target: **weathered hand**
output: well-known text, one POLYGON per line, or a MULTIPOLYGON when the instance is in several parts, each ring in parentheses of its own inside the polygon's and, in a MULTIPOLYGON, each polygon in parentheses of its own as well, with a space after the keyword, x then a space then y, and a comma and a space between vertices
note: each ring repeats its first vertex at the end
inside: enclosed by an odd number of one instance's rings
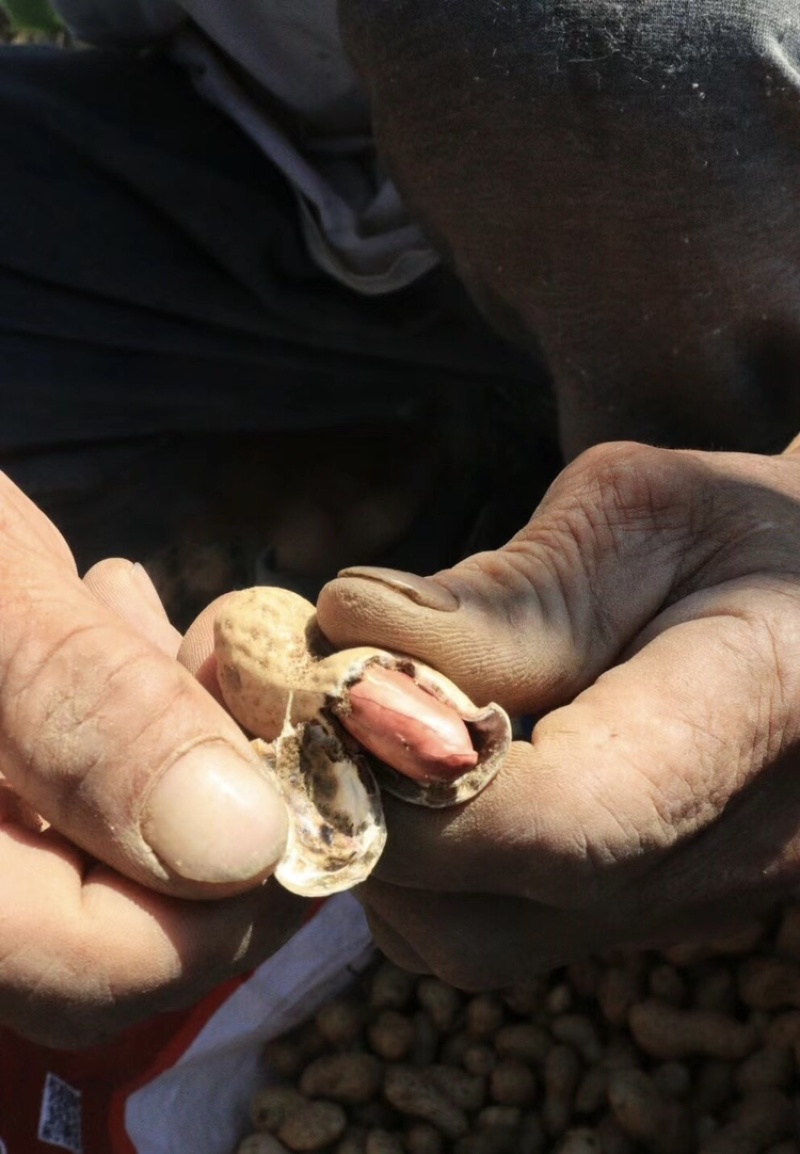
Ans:
POLYGON ((458 811, 423 812, 387 798, 389 843, 375 876, 360 891, 379 944, 398 961, 468 988, 505 985, 531 973, 616 944, 654 944, 724 927, 800 882, 800 452, 771 457, 660 450, 623 442, 589 450, 559 476, 528 525, 502 550, 478 555, 428 580, 367 570, 351 570, 324 589, 319 602, 320 625, 336 645, 378 644, 415 654, 446 673, 477 701, 496 699, 513 713, 539 716, 531 743, 516 743, 504 769, 485 793, 458 811))
POLYGON ((239 728, 176 658, 180 642, 143 570, 123 561, 104 562, 80 581, 66 545, 50 523, 5 476, 0 475, 2 622, 0 626, 0 910, 0 1023, 50 1045, 77 1046, 95 1041, 157 1011, 190 1002, 223 979, 259 961, 281 945, 303 917, 306 905, 267 881, 285 839, 285 808, 263 777, 239 728))

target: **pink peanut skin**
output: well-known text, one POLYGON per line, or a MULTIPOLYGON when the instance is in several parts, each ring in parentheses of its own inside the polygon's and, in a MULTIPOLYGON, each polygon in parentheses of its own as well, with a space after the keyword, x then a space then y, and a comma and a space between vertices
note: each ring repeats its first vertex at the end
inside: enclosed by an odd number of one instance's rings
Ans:
POLYGON ((402 774, 418 782, 450 781, 477 765, 478 754, 472 745, 466 724, 456 712, 422 689, 405 674, 374 665, 366 669, 361 680, 349 689, 349 711, 339 713, 339 721, 365 749, 402 774))

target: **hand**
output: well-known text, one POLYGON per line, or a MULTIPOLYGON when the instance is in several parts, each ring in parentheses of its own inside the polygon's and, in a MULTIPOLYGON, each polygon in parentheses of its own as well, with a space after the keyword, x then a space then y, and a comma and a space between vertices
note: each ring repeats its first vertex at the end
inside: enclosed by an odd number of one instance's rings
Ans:
POLYGON ((241 731, 176 657, 182 639, 170 625, 145 571, 124 561, 101 562, 81 583, 65 542, 42 514, 0 474, 0 605, 0 911, 0 1023, 45 1044, 72 1047, 95 1042, 146 1016, 193 1001, 222 980, 257 963, 283 943, 304 917, 307 905, 267 880, 282 850, 286 832, 284 806, 263 776, 241 731))
POLYGON ((500 775, 482 796, 456 811, 424 811, 387 798, 389 842, 375 876, 360 891, 378 944, 398 962, 467 988, 502 986, 574 958, 621 944, 646 946, 729 928, 736 920, 799 885, 800 862, 800 451, 776 457, 670 451, 623 443, 598 447, 581 456, 557 479, 527 527, 500 551, 481 554, 427 580, 377 571, 347 571, 319 597, 319 621, 337 646, 372 643, 414 654, 447 674, 478 702, 495 699, 516 715, 539 715, 531 743, 516 743, 500 775))

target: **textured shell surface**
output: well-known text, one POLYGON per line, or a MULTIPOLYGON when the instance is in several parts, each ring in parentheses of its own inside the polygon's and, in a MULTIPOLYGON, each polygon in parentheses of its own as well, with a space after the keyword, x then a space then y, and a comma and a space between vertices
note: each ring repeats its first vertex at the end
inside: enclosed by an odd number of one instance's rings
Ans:
POLYGON ((289 834, 284 854, 274 875, 286 889, 304 896, 322 896, 350 888, 366 878, 381 854, 386 840, 386 831, 378 787, 366 764, 356 755, 346 755, 336 735, 323 722, 302 723, 271 744, 256 740, 253 744, 280 790, 290 814, 289 834))
POLYGON ((478 708, 446 677, 413 658, 370 647, 333 652, 317 625, 314 606, 293 592, 272 587, 248 589, 227 598, 215 622, 215 654, 221 694, 235 719, 255 737, 254 747, 283 795, 290 817, 289 841, 275 877, 288 889, 307 896, 319 896, 363 882, 380 855, 387 837, 379 793, 383 789, 413 804, 440 808, 468 801, 491 782, 505 757, 511 738, 511 722, 503 710, 493 704, 478 708), (337 719, 348 713, 348 691, 373 663, 402 673, 463 718, 478 756, 477 765, 452 781, 417 782, 360 749, 337 719))

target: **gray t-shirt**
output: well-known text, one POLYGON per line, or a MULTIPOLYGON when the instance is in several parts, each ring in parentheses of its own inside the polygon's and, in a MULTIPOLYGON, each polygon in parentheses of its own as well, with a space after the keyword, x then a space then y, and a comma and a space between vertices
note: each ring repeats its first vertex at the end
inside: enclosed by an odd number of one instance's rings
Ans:
POLYGON ((417 227, 410 222, 398 194, 375 155, 371 139, 369 110, 365 95, 342 49, 334 0, 57 0, 55 5, 78 37, 93 44, 143 44, 167 37, 173 57, 189 70, 200 93, 227 113, 282 170, 297 193, 306 240, 314 259, 334 277, 364 294, 379 294, 402 288, 429 270, 437 259, 417 227), (277 103, 282 115, 272 116, 277 103))

